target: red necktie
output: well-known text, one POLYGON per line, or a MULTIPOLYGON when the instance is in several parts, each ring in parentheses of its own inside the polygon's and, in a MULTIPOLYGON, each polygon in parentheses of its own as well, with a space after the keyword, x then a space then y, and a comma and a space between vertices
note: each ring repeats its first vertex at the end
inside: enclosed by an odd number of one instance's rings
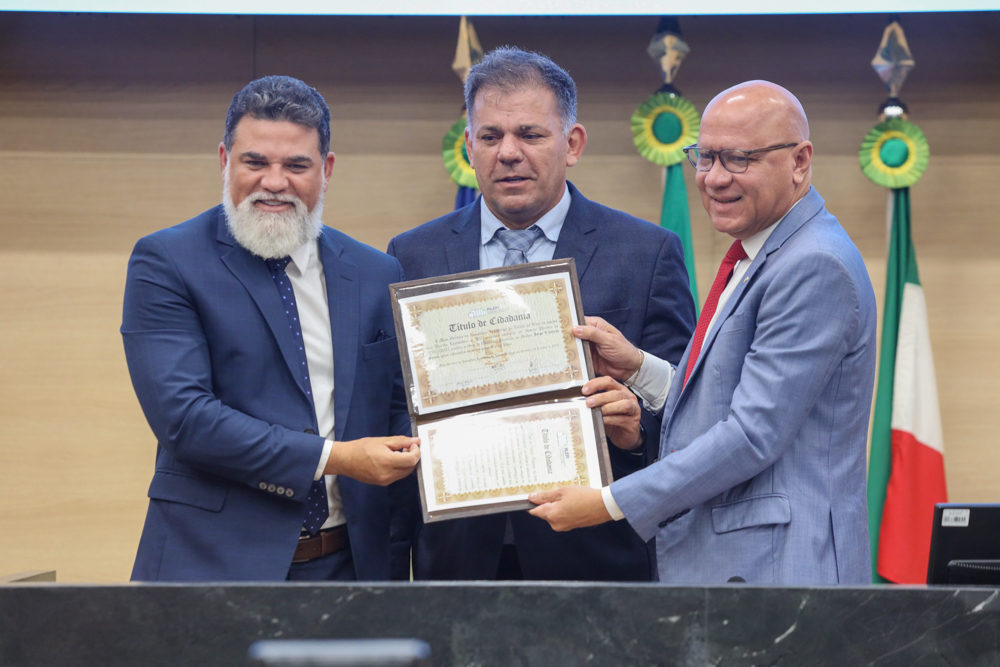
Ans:
POLYGON ((699 356, 708 327, 716 311, 719 299, 722 294, 737 262, 748 257, 740 240, 736 240, 731 246, 721 264, 700 316, 693 338, 684 380, 685 386, 699 356))

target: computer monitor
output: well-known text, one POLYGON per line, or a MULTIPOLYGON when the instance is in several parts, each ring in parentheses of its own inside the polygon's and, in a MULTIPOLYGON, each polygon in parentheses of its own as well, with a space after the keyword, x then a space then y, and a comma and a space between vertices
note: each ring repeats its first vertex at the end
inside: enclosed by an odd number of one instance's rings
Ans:
POLYGON ((253 643, 249 649, 248 664, 261 667, 431 667, 431 649, 426 642, 415 639, 365 639, 331 640, 262 640, 253 643))
POLYGON ((1000 586, 1000 504, 976 504, 940 503, 935 505, 927 580, 928 584, 1000 586))

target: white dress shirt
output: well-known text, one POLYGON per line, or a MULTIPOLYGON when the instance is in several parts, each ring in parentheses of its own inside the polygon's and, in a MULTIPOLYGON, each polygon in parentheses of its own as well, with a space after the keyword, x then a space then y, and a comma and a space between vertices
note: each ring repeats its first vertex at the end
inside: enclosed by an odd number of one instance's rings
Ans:
MULTIPOLYGON (((644 360, 639 370, 628 379, 634 382, 632 388, 648 410, 655 414, 663 408, 675 375, 675 368, 668 362, 644 351, 644 360)), ((715 311, 705 333, 706 339, 714 326, 719 314, 745 275, 748 269, 773 231, 789 212, 798 205, 798 200, 779 220, 742 242, 747 258, 741 260, 734 266, 732 275, 720 297, 715 311)), ((612 518, 617 521, 625 518, 613 496, 609 487, 603 487, 602 494, 605 506, 612 518)))
MULTIPOLYGON (((322 477, 333 445, 334 431, 334 367, 332 333, 324 270, 319 257, 318 241, 314 240, 301 246, 290 254, 291 260, 286 268, 295 296, 305 346, 312 396, 320 434, 327 439, 313 479, 317 480, 322 477)), ((320 528, 324 529, 347 523, 336 475, 325 475, 329 507, 329 518, 320 528)))

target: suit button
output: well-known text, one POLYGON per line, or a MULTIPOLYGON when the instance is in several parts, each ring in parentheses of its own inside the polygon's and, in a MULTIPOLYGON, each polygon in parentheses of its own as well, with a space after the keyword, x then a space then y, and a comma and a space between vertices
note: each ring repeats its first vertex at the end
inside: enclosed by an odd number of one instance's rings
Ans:
POLYGON ((304 433, 314 435, 317 433, 312 429, 305 429, 304 433))
POLYGON ((294 493, 293 489, 289 488, 288 487, 285 491, 285 495, 290 498, 292 497, 294 493))
POLYGON ((654 464, 659 462, 659 457, 655 458, 653 462, 654 464))
POLYGON ((690 509, 688 508, 678 513, 659 523, 658 526, 662 528, 689 513, 690 509))
POLYGON ((276 485, 272 484, 269 484, 267 487, 267 491, 270 492, 275 492, 276 490, 276 485))
POLYGON ((261 490, 267 490, 268 486, 266 482, 262 481, 258 485, 261 490))
POLYGON ((278 486, 276 490, 277 494, 282 495, 284 495, 285 490, 284 487, 280 486, 278 486))

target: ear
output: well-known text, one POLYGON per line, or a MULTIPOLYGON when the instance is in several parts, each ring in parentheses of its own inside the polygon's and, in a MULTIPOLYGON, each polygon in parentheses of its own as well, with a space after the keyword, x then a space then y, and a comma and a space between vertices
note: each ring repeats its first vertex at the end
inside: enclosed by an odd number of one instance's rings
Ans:
POLYGON ((228 153, 223 142, 220 142, 219 147, 220 172, 224 177, 228 162, 228 153))
POLYGON ((466 128, 465 133, 465 145, 469 163, 472 168, 475 169, 472 145, 472 139, 468 128, 466 128))
POLYGON ((793 167, 793 181, 796 186, 804 182, 809 176, 813 151, 813 147, 810 141, 804 141, 792 149, 793 167))
POLYGON ((326 192, 331 178, 335 160, 335 154, 331 150, 327 155, 323 167, 323 174, 324 180, 323 191, 326 192))
POLYGON ((567 159, 566 163, 567 167, 572 167, 578 162, 585 148, 587 141, 587 133, 585 127, 578 123, 571 128, 567 138, 567 159))

